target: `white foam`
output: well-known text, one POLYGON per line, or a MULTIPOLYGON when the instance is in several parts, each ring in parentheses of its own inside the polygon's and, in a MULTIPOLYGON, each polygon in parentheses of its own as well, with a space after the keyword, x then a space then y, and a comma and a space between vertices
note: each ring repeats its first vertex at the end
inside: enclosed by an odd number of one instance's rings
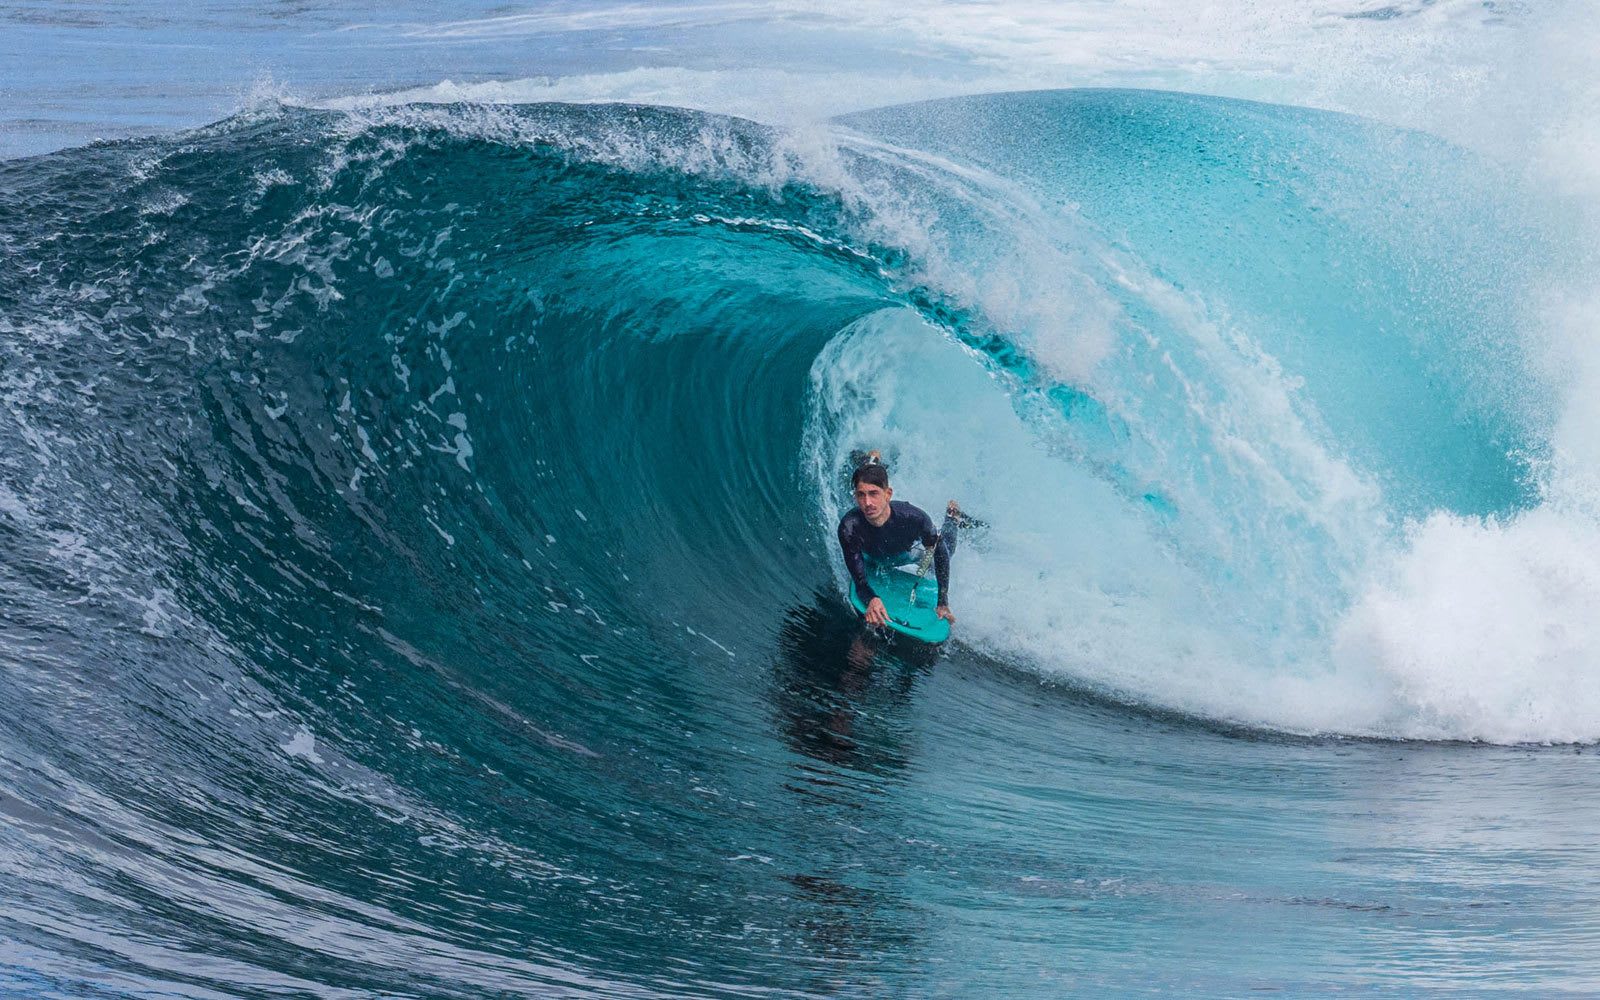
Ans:
POLYGON ((287 756, 303 759, 316 764, 320 764, 324 762, 322 757, 317 753, 315 736, 309 728, 302 725, 288 741, 279 747, 287 756))
POLYGON ((1341 624, 1334 653, 1341 669, 1352 679, 1371 678, 1391 689, 1394 708, 1389 725, 1395 735, 1496 741, 1590 741, 1600 738, 1600 531, 1593 521, 1546 506, 1500 523, 1437 513, 1415 528, 1407 545, 1341 624))

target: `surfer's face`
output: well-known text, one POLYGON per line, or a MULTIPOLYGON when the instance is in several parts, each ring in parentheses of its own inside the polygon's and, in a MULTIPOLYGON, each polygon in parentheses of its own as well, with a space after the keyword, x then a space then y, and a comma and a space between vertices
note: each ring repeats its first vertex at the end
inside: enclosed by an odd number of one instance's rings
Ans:
POLYGON ((892 488, 880 487, 871 483, 861 482, 854 489, 854 499, 858 508, 874 527, 881 526, 888 518, 892 488))

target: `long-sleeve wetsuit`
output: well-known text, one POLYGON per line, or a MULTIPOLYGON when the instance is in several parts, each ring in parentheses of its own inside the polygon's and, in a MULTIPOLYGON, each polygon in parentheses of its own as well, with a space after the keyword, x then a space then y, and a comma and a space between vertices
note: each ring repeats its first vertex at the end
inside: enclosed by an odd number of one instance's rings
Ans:
MULTIPOLYGON (((949 574, 950 547, 944 533, 935 529, 930 516, 918 507, 903 501, 890 501, 890 518, 880 527, 874 527, 858 509, 853 509, 840 520, 838 536, 848 572, 863 603, 869 603, 877 596, 867 581, 866 559, 880 560, 908 553, 917 541, 934 554, 934 565, 938 587, 938 605, 947 606, 949 574)), ((947 520, 946 531, 953 528, 947 520)))

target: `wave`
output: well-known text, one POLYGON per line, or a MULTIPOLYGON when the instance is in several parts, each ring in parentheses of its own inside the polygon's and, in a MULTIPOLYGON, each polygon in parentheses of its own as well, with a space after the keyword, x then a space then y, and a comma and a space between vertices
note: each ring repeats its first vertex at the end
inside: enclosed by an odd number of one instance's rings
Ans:
POLYGON ((1532 289, 1554 268, 1546 221, 1495 168, 1439 140, 1340 116, 1244 102, 1134 91, 1068 91, 967 98, 858 114, 827 128, 787 132, 704 113, 625 105, 409 106, 330 111, 269 107, 178 137, 110 144, 1 164, 0 399, 0 524, 7 552, 8 660, 55 664, 12 684, 42 690, 92 676, 127 710, 171 714, 173 737, 203 760, 212 739, 325 758, 327 745, 276 718, 323 719, 345 746, 376 738, 386 699, 446 695, 538 739, 556 759, 624 741, 636 722, 600 707, 580 725, 563 708, 594 691, 662 686, 662 698, 715 699, 741 656, 771 646, 797 614, 847 624, 830 537, 850 450, 884 447, 901 496, 932 507, 956 496, 991 525, 963 548, 954 573, 960 648, 1139 705, 1269 729, 1411 738, 1590 741, 1600 735, 1600 702, 1571 687, 1598 650, 1585 613, 1597 591, 1588 508, 1556 499, 1564 401, 1529 333, 1532 289), (728 662, 691 680, 681 663, 728 662))

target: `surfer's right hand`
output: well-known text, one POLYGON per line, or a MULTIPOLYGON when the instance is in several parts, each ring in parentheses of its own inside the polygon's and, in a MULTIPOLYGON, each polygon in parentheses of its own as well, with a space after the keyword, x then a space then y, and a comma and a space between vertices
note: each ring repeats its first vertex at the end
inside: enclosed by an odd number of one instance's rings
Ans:
POLYGON ((887 624, 888 620, 887 611, 881 599, 875 597, 869 602, 865 615, 865 619, 868 624, 874 626, 882 626, 887 624))

